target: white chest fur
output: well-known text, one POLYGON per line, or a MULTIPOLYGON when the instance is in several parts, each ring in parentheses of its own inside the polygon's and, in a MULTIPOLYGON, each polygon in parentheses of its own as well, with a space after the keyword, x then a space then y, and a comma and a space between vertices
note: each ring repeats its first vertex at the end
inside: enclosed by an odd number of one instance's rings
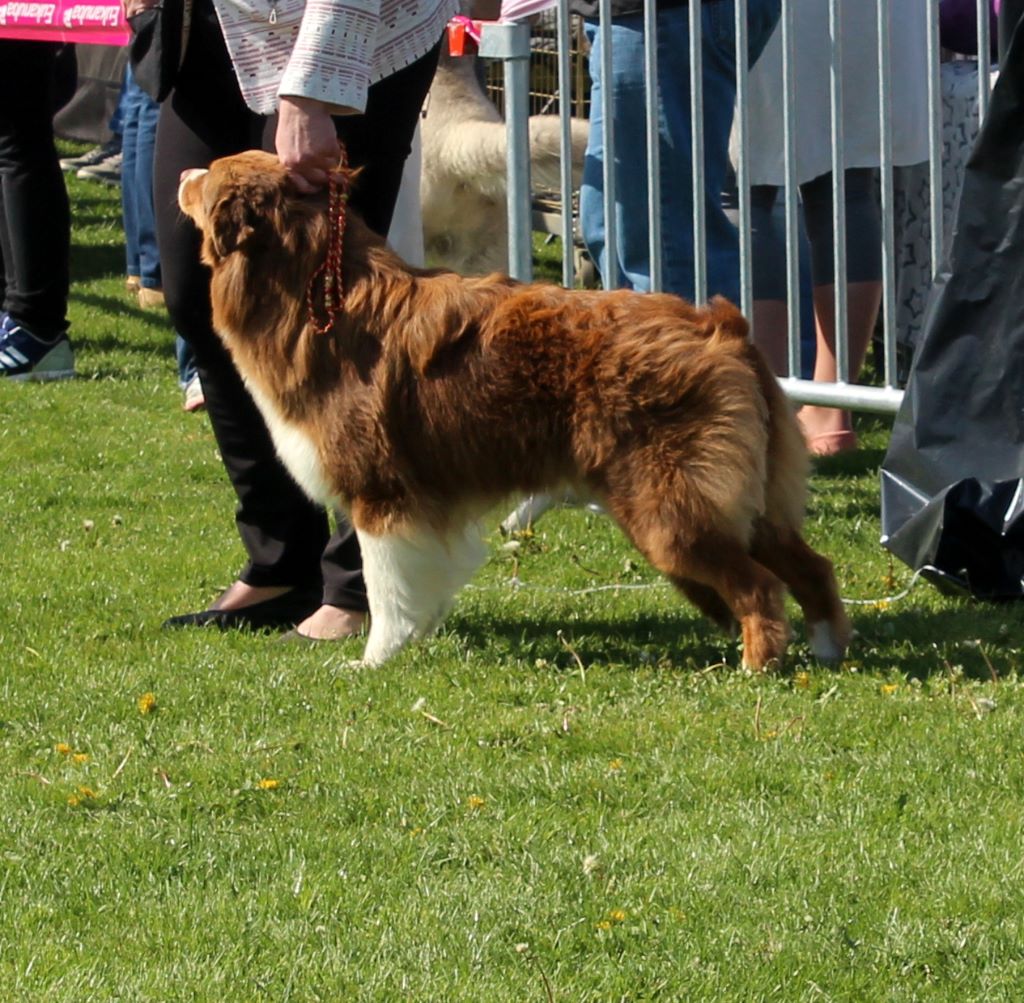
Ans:
POLYGON ((338 500, 330 489, 315 444, 306 432, 284 418, 270 399, 253 380, 245 379, 246 385, 265 420, 278 454, 290 474, 311 499, 326 507, 336 505, 338 500))

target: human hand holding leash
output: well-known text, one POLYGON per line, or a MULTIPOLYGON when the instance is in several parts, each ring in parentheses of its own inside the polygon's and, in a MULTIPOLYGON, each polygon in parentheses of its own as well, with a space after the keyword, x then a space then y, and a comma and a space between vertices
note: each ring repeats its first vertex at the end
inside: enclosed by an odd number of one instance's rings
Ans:
POLYGON ((280 100, 275 145, 279 159, 288 171, 290 178, 300 193, 310 194, 327 185, 329 173, 338 166, 341 156, 341 146, 337 136, 330 106, 313 99, 297 96, 282 96, 280 100))

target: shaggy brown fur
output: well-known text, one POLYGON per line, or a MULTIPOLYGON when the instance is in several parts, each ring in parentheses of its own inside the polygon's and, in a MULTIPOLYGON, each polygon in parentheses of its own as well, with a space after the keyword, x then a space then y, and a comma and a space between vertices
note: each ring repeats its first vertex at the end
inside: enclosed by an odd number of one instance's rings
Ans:
POLYGON ((840 658, 850 635, 829 561, 809 548, 801 536, 807 469, 805 449, 790 406, 748 336, 744 317, 722 298, 701 309, 671 295, 569 291, 552 285, 520 284, 500 275, 474 279, 408 267, 350 211, 344 241, 344 305, 331 332, 319 335, 308 325, 305 291, 327 245, 324 199, 296 196, 275 157, 253 152, 221 160, 182 181, 180 205, 203 231, 203 258, 211 268, 215 326, 272 426, 289 430, 310 445, 311 463, 277 441, 285 463, 320 503, 341 502, 358 530, 382 539, 427 531, 444 540, 509 494, 545 491, 568 484, 600 500, 644 556, 720 626, 742 628, 745 663, 760 669, 783 656, 788 636, 782 597, 784 582, 799 602, 822 657, 840 658))

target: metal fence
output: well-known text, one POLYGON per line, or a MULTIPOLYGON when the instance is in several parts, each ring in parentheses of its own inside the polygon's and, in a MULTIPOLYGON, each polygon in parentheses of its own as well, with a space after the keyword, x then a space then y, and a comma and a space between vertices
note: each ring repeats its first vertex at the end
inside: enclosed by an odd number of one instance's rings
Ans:
MULTIPOLYGON (((827 4, 829 27, 833 240, 837 382, 825 384, 789 375, 781 381, 794 401, 885 413, 895 412, 902 398, 897 361, 897 273, 892 144, 893 102, 901 97, 892 93, 891 16, 897 0, 852 0, 875 8, 878 41, 879 123, 878 179, 881 210, 882 305, 880 315, 882 365, 875 385, 860 385, 850 367, 846 287, 846 222, 844 210, 844 141, 841 113, 843 98, 841 0, 783 0, 780 26, 783 57, 782 91, 786 177, 783 204, 786 240, 785 272, 790 373, 801 372, 799 240, 799 191, 794 168, 795 105, 793 18, 798 3, 827 4)), ((526 23, 485 24, 479 53, 503 62, 505 112, 509 138, 508 184, 510 272, 526 280, 532 274, 531 198, 527 119, 531 111, 530 28, 526 23)), ((925 168, 929 185, 927 277, 932 276, 943 257, 944 234, 951 209, 943 204, 943 112, 938 0, 926 0, 919 29, 927 51, 927 104, 929 159, 925 168)), ((751 228, 748 69, 741 58, 737 66, 735 126, 741 308, 748 318, 753 314, 753 245, 751 228)), ((693 171, 696 300, 707 296, 706 231, 701 163, 703 146, 700 3, 689 4, 691 84, 693 171)), ((648 85, 646 102, 651 274, 653 289, 660 288, 661 229, 657 89, 648 85)), ((557 43, 557 87, 561 94, 572 94, 580 71, 572 56, 579 32, 570 20, 567 0, 560 0, 555 12, 557 43)), ((611 131, 610 88, 604 88, 605 154, 604 190, 606 246, 615 247, 614 136, 611 131)), ((563 162, 561 196, 563 234, 573 233, 569 122, 572 101, 558 102, 562 118, 563 162)), ((646 0, 644 7, 646 81, 657 81, 656 12, 654 0, 646 0)), ((611 79, 610 0, 599 0, 603 77, 611 79)), ((988 54, 991 37, 988 0, 977 0, 977 51, 988 54)), ((747 52, 747 0, 734 0, 736 52, 747 52)), ((976 115, 984 117, 991 82, 986 59, 977 75, 976 115)), ((571 240, 563 241, 562 282, 572 286, 575 277, 571 240)))

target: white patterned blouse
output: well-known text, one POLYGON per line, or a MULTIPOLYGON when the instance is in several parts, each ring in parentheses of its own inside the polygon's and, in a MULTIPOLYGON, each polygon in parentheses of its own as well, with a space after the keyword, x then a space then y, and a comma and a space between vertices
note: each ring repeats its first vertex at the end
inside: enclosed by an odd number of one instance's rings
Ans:
POLYGON ((279 96, 305 96, 339 108, 362 112, 365 108, 368 86, 424 56, 438 42, 449 18, 457 12, 458 0, 213 0, 246 105, 258 113, 271 114, 277 110, 279 96))

